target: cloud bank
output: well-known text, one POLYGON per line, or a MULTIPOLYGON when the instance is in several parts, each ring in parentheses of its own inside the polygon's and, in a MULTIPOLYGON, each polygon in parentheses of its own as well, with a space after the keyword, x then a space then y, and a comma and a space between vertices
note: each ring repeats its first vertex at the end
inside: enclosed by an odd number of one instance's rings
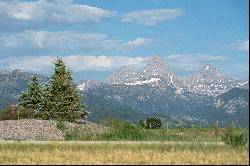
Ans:
POLYGON ((150 10, 142 10, 129 12, 122 15, 122 17, 121 21, 124 22, 129 22, 134 23, 132 22, 143 24, 149 26, 155 26, 161 22, 173 19, 181 16, 184 15, 184 11, 181 9, 152 9, 150 10))
POLYGON ((238 41, 232 44, 226 45, 228 47, 235 50, 249 52, 249 40, 245 40, 247 41, 238 41))
MULTIPOLYGON (((63 58, 68 67, 72 70, 77 72, 82 71, 105 71, 117 69, 125 65, 132 65, 141 66, 145 65, 148 59, 148 58, 143 57, 139 57, 117 56, 109 56, 101 55, 103 56, 82 55, 72 55, 64 57, 63 58)), ((0 65, 5 65, 7 69, 12 70, 16 69, 20 69, 26 71, 36 72, 43 71, 52 70, 53 66, 53 62, 55 61, 56 57, 54 56, 26 56, 28 57, 14 58, 9 58, 3 59, 0 63, 0 65)))
POLYGON ((35 53, 45 54, 69 52, 98 52, 107 50, 118 51, 125 51, 140 47, 145 45, 152 41, 148 39, 141 37, 128 41, 123 41, 115 39, 112 39, 107 36, 103 34, 97 33, 91 34, 78 32, 68 31, 48 32, 50 31, 39 31, 27 30, 22 32, 8 33, 0 34, 0 50, 3 54, 15 56, 22 55, 31 55, 35 53))
POLYGON ((223 56, 219 56, 206 54, 174 54, 170 55, 165 58, 167 63, 169 63, 172 68, 173 66, 174 71, 181 72, 185 72, 190 73, 199 71, 203 65, 210 64, 218 64, 223 63, 224 65, 232 60, 231 58, 223 56))
POLYGON ((79 24, 90 23, 96 23, 100 22, 102 18, 114 16, 115 12, 103 9, 96 7, 85 5, 76 4, 71 0, 39 0, 37 1, 24 2, 18 1, 0 1, 0 21, 6 23, 0 25, 0 27, 4 28, 9 28, 13 26, 21 28, 19 27, 45 26, 59 24, 71 24, 75 23, 79 24))

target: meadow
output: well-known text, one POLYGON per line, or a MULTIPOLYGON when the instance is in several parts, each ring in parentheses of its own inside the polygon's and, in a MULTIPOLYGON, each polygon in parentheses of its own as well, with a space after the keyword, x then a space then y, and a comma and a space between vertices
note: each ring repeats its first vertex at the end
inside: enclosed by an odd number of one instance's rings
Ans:
MULTIPOLYGON (((66 132, 65 141, 4 141, 0 142, 0 164, 249 164, 249 149, 248 142, 245 144, 229 144, 222 138, 232 129, 228 128, 218 128, 214 127, 208 128, 180 128, 158 129, 143 129, 127 122, 116 120, 107 120, 104 124, 109 129, 102 132, 91 132, 88 130, 83 130, 78 128, 68 131, 66 126, 61 124, 57 127, 66 132)), ((234 128, 235 133, 245 134, 244 137, 248 135, 248 129, 234 128)), ((247 140, 239 139, 240 143, 247 140)), ((233 138, 241 138, 237 136, 233 138)))
POLYGON ((0 144, 0 164, 249 164, 249 151, 248 147, 239 147, 237 148, 223 145, 211 144, 201 144, 197 143, 185 144, 142 144, 138 143, 134 144, 114 144, 110 143, 90 144, 84 144, 72 143, 68 144, 64 142, 62 143, 51 143, 53 144, 46 143, 40 144, 15 142, 11 143, 0 144))
POLYGON ((249 128, 234 128, 230 127, 226 128, 213 127, 205 128, 200 128, 196 127, 188 128, 179 127, 175 128, 171 128, 165 129, 167 128, 151 129, 143 129, 135 125, 128 122, 114 119, 107 119, 102 122, 102 125, 110 128, 107 131, 99 133, 95 133, 78 129, 78 127, 66 133, 65 138, 66 141, 176 141, 199 142, 223 142, 222 138, 224 137, 226 133, 233 129, 236 133, 244 133, 248 139, 249 128))

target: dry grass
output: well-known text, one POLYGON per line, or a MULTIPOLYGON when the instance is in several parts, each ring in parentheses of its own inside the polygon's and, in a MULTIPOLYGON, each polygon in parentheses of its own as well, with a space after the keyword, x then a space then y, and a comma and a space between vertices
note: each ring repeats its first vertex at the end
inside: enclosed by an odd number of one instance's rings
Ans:
POLYGON ((84 144, 50 144, 10 143, 8 144, 0 144, 0 164, 249 164, 249 151, 248 147, 240 148, 233 148, 225 146, 212 145, 190 144, 173 144, 169 145, 165 144, 160 145, 156 144, 145 145, 139 144, 109 144, 105 143, 88 145, 84 144))

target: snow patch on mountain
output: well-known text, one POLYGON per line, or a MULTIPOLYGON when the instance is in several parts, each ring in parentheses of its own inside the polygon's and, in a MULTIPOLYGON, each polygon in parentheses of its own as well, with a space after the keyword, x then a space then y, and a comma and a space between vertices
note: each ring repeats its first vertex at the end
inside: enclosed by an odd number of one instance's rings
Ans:
POLYGON ((171 71, 170 67, 158 56, 154 56, 149 59, 149 60, 147 64, 144 68, 138 69, 136 69, 132 66, 125 66, 121 67, 118 71, 114 73, 109 77, 106 79, 107 83, 112 85, 116 84, 120 84, 132 86, 137 85, 151 84, 153 86, 151 87, 158 86, 172 86, 176 88, 177 89, 181 89, 180 82, 176 77, 175 74, 171 71))
POLYGON ((160 81, 160 78, 150 78, 152 79, 148 79, 143 81, 137 81, 134 83, 123 83, 126 85, 136 85, 149 84, 151 83, 160 81))
MULTIPOLYGON (((224 93, 236 87, 249 89, 249 81, 248 76, 246 79, 238 80, 233 79, 222 74, 213 66, 209 64, 203 66, 199 72, 188 78, 182 79, 178 79, 175 74, 171 70, 169 66, 158 56, 152 56, 149 60, 146 66, 142 68, 138 68, 135 66, 123 66, 117 71, 116 71, 106 79, 105 83, 109 85, 123 85, 127 86, 144 85, 149 85, 152 87, 157 87, 162 90, 168 87, 173 87, 176 91, 176 95, 185 94, 186 91, 198 94, 211 96, 215 97, 224 93)), ((95 86, 99 85, 100 83, 87 82, 86 84, 82 83, 77 87, 83 91, 90 87, 92 84, 95 86)))
POLYGON ((226 92, 233 88, 237 87, 238 83, 238 81, 228 77, 222 75, 214 66, 210 65, 205 65, 201 70, 201 71, 191 77, 184 80, 183 84, 187 89, 188 91, 205 95, 213 96, 217 96, 226 92))

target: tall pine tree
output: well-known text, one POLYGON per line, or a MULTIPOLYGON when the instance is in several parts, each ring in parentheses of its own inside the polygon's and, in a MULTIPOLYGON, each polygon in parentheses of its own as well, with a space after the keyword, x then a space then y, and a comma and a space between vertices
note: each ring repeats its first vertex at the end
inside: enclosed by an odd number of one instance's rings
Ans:
POLYGON ((37 111, 41 102, 41 88, 39 84, 38 78, 35 74, 32 78, 31 82, 28 86, 28 90, 27 91, 20 95, 19 100, 19 105, 20 105, 26 108, 35 109, 33 110, 37 111))
POLYGON ((62 59, 61 58, 57 58, 56 62, 53 64, 55 64, 54 73, 51 77, 49 85, 46 86, 43 92, 41 105, 40 110, 40 117, 43 119, 54 119, 73 122, 84 117, 86 115, 85 106, 82 102, 82 97, 79 93, 76 84, 74 84, 71 74, 71 71, 67 69, 62 59))

